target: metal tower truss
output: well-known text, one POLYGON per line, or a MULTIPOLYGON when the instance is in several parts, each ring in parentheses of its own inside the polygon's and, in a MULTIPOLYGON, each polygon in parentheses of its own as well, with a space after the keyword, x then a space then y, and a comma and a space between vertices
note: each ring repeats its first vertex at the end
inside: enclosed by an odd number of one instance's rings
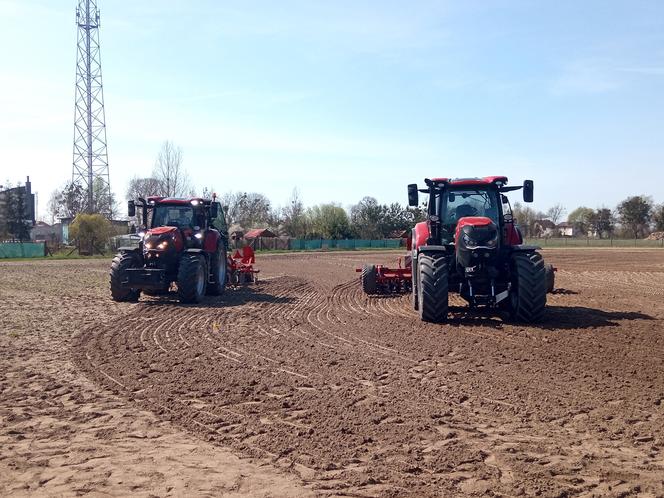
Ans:
POLYGON ((98 212, 109 215, 111 196, 109 174, 101 65, 99 35, 100 16, 96 0, 79 0, 76 12, 76 20, 78 32, 76 76, 73 156, 72 182, 81 186, 86 194, 85 211, 89 213, 98 212))

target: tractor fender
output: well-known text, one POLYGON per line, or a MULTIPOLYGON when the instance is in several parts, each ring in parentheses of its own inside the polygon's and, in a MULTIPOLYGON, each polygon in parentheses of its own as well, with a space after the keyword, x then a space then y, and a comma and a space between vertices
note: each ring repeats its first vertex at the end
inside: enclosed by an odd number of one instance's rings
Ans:
POLYGON ((427 222, 419 222, 414 226, 412 233, 412 240, 413 238, 412 247, 415 252, 421 248, 419 247, 425 246, 429 237, 430 233, 429 227, 427 222))
POLYGON ((418 253, 423 253, 427 254, 434 253, 439 253, 441 252, 446 253, 447 251, 447 246, 441 245, 425 245, 418 248, 418 253))
POLYGON ((208 230, 205 237, 203 244, 203 249, 205 252, 212 253, 217 251, 218 243, 221 237, 219 232, 215 230, 208 230))

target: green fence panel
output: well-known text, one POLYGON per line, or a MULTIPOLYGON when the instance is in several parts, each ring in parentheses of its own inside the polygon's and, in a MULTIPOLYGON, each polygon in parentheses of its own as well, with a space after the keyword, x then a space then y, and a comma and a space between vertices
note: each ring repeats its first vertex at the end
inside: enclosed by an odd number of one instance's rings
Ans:
POLYGON ((337 240, 337 248, 344 249, 354 249, 356 246, 356 240, 352 239, 345 239, 341 240, 337 240))
POLYGON ((664 240, 626 239, 605 239, 583 238, 533 238, 525 240, 525 244, 536 245, 544 248, 585 247, 639 247, 646 248, 650 247, 655 248, 657 247, 664 248, 664 240))
POLYGON ((0 259, 13 258, 35 258, 44 256, 44 243, 0 243, 0 259))
POLYGON ((294 250, 301 250, 305 249, 305 240, 303 239, 290 239, 289 242, 289 249, 294 250))
POLYGON ((322 243, 321 239, 315 239, 313 240, 305 240, 304 249, 307 250, 312 250, 321 249, 322 245, 322 243))

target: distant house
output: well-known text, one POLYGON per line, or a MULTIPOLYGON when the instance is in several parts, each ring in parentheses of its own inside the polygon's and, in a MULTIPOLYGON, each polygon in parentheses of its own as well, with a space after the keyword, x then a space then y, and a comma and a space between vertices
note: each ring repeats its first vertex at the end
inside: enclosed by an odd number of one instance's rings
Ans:
POLYGON ((267 238, 274 238, 278 236, 265 227, 261 229, 254 229, 247 231, 244 235, 244 239, 267 238))
POLYGON ((551 220, 545 219, 537 220, 533 224, 534 233, 536 237, 553 237, 556 233, 556 225, 551 220))
POLYGON ((62 223, 57 223, 50 225, 43 221, 38 221, 30 232, 31 240, 37 242, 62 243, 62 223))
POLYGON ((572 224, 567 222, 562 222, 555 227, 559 233, 561 237, 574 237, 578 235, 578 231, 576 227, 572 224))

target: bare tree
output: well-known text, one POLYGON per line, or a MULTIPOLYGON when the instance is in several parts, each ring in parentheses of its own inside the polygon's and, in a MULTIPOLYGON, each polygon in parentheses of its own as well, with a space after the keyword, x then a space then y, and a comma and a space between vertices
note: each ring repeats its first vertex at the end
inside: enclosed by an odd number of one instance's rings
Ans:
POLYGON ((553 223, 557 225, 564 215, 566 210, 562 204, 558 203, 547 210, 546 215, 553 223))
POLYGON ((298 190, 298 189, 294 187, 291 197, 287 206, 282 209, 282 214, 284 230, 287 235, 297 238, 304 238, 306 234, 306 212, 298 190))
POLYGON ((140 198, 146 198, 149 196, 156 196, 163 195, 161 187, 161 183, 157 178, 153 177, 140 178, 135 175, 129 182, 127 190, 127 200, 134 200, 140 198))
POLYGON ((161 190, 160 194, 169 197, 183 197, 192 195, 191 181, 182 165, 182 149, 174 145, 173 142, 167 140, 163 143, 158 155, 153 172, 153 177, 159 181, 161 190))

